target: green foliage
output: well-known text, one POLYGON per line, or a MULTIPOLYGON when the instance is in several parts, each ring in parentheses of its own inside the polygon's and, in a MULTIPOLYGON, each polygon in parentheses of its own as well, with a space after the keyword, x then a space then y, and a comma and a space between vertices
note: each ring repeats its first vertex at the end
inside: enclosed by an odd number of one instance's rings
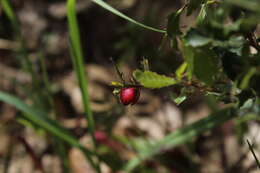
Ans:
POLYGON ((175 96, 173 96, 173 99, 176 104, 179 105, 188 98, 186 97, 188 96, 182 95, 181 95, 177 97, 175 96))
POLYGON ((257 71, 255 67, 250 68, 249 70, 243 78, 241 82, 240 87, 241 89, 245 89, 248 88, 249 84, 249 82, 252 77, 257 71))
MULTIPOLYGON (((254 32, 259 21, 259 10, 260 2, 255 0, 249 2, 245 0, 234 1, 232 0, 225 1, 209 0, 191 0, 177 11, 173 12, 168 16, 167 25, 167 35, 171 41, 174 51, 179 51, 183 56, 184 62, 175 72, 176 78, 171 78, 149 71, 144 71, 136 70, 133 74, 134 78, 143 86, 147 88, 159 88, 178 84, 189 90, 190 84, 193 88, 190 92, 202 91, 205 95, 209 95, 218 101, 223 101, 226 103, 231 103, 237 105, 231 110, 236 109, 238 114, 242 116, 259 114, 258 110, 254 108, 259 106, 259 85, 260 47, 258 44, 258 38, 255 37, 254 32), (183 32, 180 27, 180 15, 186 10, 187 15, 194 14, 195 10, 199 12, 196 18, 195 25, 183 32), (250 50, 250 46, 255 48, 257 53, 253 54, 250 50), (178 43, 180 48, 177 45, 177 38, 180 38, 178 43), (250 91, 250 95, 243 94, 250 91), (249 103, 254 106, 248 108, 249 103)), ((166 146, 172 147, 179 144, 177 139, 180 138, 181 143, 198 134, 193 132, 199 129, 204 129, 198 132, 207 131, 233 117, 229 113, 220 111, 215 113, 220 115, 217 120, 212 116, 207 117, 207 123, 203 120, 197 123, 201 126, 193 125, 184 128, 180 130, 186 132, 178 137, 179 131, 167 137, 156 145, 158 147, 149 147, 140 153, 139 157, 129 162, 125 169, 129 171, 136 167, 141 161, 149 158, 166 146)), ((179 94, 173 94, 172 99, 177 104, 181 104, 188 96, 186 92, 179 94)))
POLYGON ((194 10, 198 9, 201 4, 204 0, 190 0, 188 6, 187 11, 187 15, 191 15, 194 10))
MULTIPOLYGON (((188 1, 178 10, 169 14, 166 26, 166 30, 157 29, 146 25, 135 20, 125 15, 102 0, 92 0, 92 2, 114 14, 136 25, 148 30, 163 34, 170 40, 172 45, 171 49, 178 55, 182 55, 181 64, 168 64, 167 68, 171 69, 170 77, 150 71, 146 68, 142 71, 137 69, 133 72, 133 76, 136 81, 145 88, 154 89, 176 86, 181 88, 180 92, 169 94, 173 101, 178 105, 182 103, 192 94, 198 92, 210 97, 212 102, 212 114, 194 123, 170 133, 161 140, 147 142, 142 139, 136 140, 135 147, 138 156, 128 162, 123 169, 127 172, 131 172, 144 161, 150 159, 161 152, 192 141, 193 138, 222 124, 238 115, 236 123, 240 139, 243 139, 243 135, 247 130, 246 126, 248 121, 259 120, 260 108, 260 101, 259 97, 260 93, 260 52, 259 39, 255 32, 260 20, 260 0, 228 0, 224 1, 216 0, 192 0, 188 1), (188 22, 186 30, 180 27, 181 17, 185 11, 187 15, 195 15, 195 21, 191 26, 188 22), (222 110, 218 110, 215 101, 218 103, 225 103, 231 106, 222 110)), ((67 12, 70 41, 70 50, 71 56, 81 91, 83 103, 89 130, 94 144, 93 151, 89 151, 80 144, 79 141, 57 123, 46 116, 46 107, 41 105, 45 102, 43 94, 39 91, 40 85, 34 72, 33 65, 28 59, 25 49, 23 40, 20 32, 19 23, 12 9, 8 0, 0 0, 1 5, 5 14, 13 26, 16 35, 15 36, 20 45, 18 53, 22 57, 21 64, 24 64, 24 70, 30 73, 34 85, 33 90, 36 94, 29 95, 31 91, 28 91, 28 96, 34 103, 30 106, 16 97, 0 91, 0 100, 13 106, 23 113, 22 115, 24 119, 20 119, 26 126, 29 122, 70 145, 79 148, 85 155, 95 170, 100 173, 99 160, 97 156, 94 134, 95 128, 92 112, 90 108, 88 89, 88 82, 86 77, 81 43, 75 8, 76 0, 67 0, 67 12)), ((254 156, 259 167, 259 162, 254 152, 252 145, 247 140, 249 148, 254 156)), ((45 71, 43 79, 49 91, 50 85, 45 71)), ((116 83, 112 83, 113 86, 121 88, 124 84, 116 83)), ((135 47, 135 42, 126 43, 135 47)), ((133 35, 140 33, 137 29, 133 35)), ((47 98, 51 103, 52 98, 47 98)), ((105 159, 109 160, 110 154, 105 159)), ((66 152, 61 151, 61 155, 66 152)), ((41 68, 46 70, 44 66, 41 68)))
POLYGON ((165 87, 176 84, 178 82, 174 79, 163 75, 160 75, 154 72, 148 71, 135 70, 133 73, 134 78, 142 85, 147 88, 151 88, 152 89, 165 87))
POLYGON ((215 53, 211 50, 209 49, 201 50, 203 49, 198 49, 194 51, 193 59, 194 58, 193 62, 194 64, 194 73, 196 77, 207 84, 212 84, 214 81, 218 72, 218 64, 215 53))
POLYGON ((208 37, 203 36, 198 30, 192 28, 192 29, 189 30, 186 34, 184 38, 184 41, 186 46, 197 47, 205 46, 211 42, 212 42, 212 39, 208 37))
POLYGON ((259 8, 260 10, 260 4, 258 0, 228 0, 227 3, 229 3, 242 7, 242 8, 254 11, 258 13, 260 13, 259 8))
POLYGON ((179 23, 180 21, 180 17, 182 10, 178 10, 177 12, 174 12, 168 16, 167 31, 167 35, 172 38, 177 36, 181 34, 179 23))
POLYGON ((189 65, 185 62, 181 64, 175 72, 176 77, 179 81, 180 80, 182 79, 183 75, 185 72, 187 68, 187 65, 189 65))
POLYGON ((207 3, 203 3, 205 4, 202 4, 200 11, 196 19, 196 22, 198 26, 203 24, 204 23, 208 22, 205 20, 208 13, 207 3))
POLYGON ((8 0, 0 0, 0 4, 2 7, 7 16, 11 22, 14 28, 18 29, 19 28, 18 26, 18 22, 16 17, 10 4, 8 0))

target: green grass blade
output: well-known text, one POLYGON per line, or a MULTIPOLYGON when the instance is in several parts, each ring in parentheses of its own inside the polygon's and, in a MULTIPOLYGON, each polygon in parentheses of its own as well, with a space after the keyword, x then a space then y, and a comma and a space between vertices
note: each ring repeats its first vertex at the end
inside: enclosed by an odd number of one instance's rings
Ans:
POLYGON ((2 8, 7 16, 8 18, 11 22, 13 26, 13 27, 18 29, 19 27, 18 28, 18 23, 17 19, 9 2, 9 0, 0 0, 0 4, 2 7, 2 8))
POLYGON ((105 9, 122 18, 126 20, 139 26, 149 30, 161 33, 166 33, 166 31, 164 30, 157 29, 146 25, 139 22, 125 15, 114 8, 105 2, 101 0, 91 0, 95 3, 105 9))
POLYGON ((68 0, 67 3, 67 13, 69 29, 69 33, 71 42, 71 53, 74 66, 77 76, 81 90, 84 107, 88 123, 88 127, 92 135, 93 135, 94 131, 94 124, 93 115, 90 107, 88 89, 88 83, 85 71, 84 63, 83 58, 81 43, 78 25, 76 16, 75 7, 75 0, 68 0))
POLYGON ((65 173, 70 173, 71 171, 69 163, 69 156, 68 149, 67 151, 63 141, 57 140, 54 139, 54 147, 56 147, 57 148, 55 152, 59 155, 59 157, 62 162, 62 172, 65 173))
POLYGON ((33 123, 41 127, 52 134, 62 139, 71 145, 77 147, 79 147, 80 144, 78 142, 76 138, 72 137, 60 127, 57 126, 52 122, 43 115, 44 113, 38 110, 31 107, 26 104, 21 100, 16 97, 6 93, 0 91, 0 101, 2 101, 11 105, 15 107, 19 110, 25 113, 24 115, 26 119, 30 120, 33 123))
POLYGON ((194 137, 200 135, 200 134, 218 126, 229 120, 235 116, 234 112, 232 107, 229 107, 214 113, 205 118, 202 119, 186 127, 180 129, 168 135, 164 138, 162 140, 158 141, 151 145, 147 146, 144 150, 139 153, 138 157, 137 157, 133 159, 128 162, 124 169, 124 171, 128 172, 132 172, 134 168, 135 168, 145 160, 151 158, 155 155, 159 153, 163 150, 166 150, 183 144, 191 140, 193 136, 194 137))
POLYGON ((12 27, 12 29, 14 32, 14 38, 19 44, 19 45, 15 52, 16 52, 16 55, 21 65, 22 69, 26 72, 28 72, 31 76, 34 87, 38 86, 38 82, 36 74, 32 64, 29 59, 28 56, 27 50, 25 46, 25 42, 23 38, 22 39, 22 35, 19 23, 17 18, 11 5, 9 0, 0 0, 0 4, 5 14, 11 23, 12 27))
POLYGON ((36 125, 37 125, 45 130, 51 134, 66 142, 71 146, 79 148, 85 155, 90 162, 90 164, 94 167, 96 166, 95 165, 91 157, 95 154, 88 150, 79 143, 77 139, 70 134, 67 130, 59 126, 56 122, 46 118, 47 117, 43 115, 44 113, 27 105, 21 100, 13 96, 6 93, 0 91, 0 101, 2 101, 11 105, 15 107, 19 110, 24 113, 24 117, 29 120, 36 125))
MULTIPOLYGON (((96 149, 96 143, 94 135, 95 127, 94 119, 90 105, 89 95, 88 90, 88 82, 85 70, 84 61, 81 44, 80 35, 79 29, 77 21, 75 6, 76 0, 67 0, 67 14, 69 31, 70 41, 70 52, 73 64, 74 69, 76 72, 77 77, 81 91, 82 99, 86 116, 86 117, 88 124, 88 128, 91 135, 94 146, 94 150, 97 150, 96 149)), ((99 164, 95 164, 95 168, 97 172, 100 172, 100 166, 99 164)), ((97 157, 96 151, 94 151, 94 152, 97 157)))
POLYGON ((53 111, 51 112, 50 117, 54 119, 55 121, 56 117, 57 113, 56 114, 55 107, 53 97, 51 89, 51 85, 49 79, 46 65, 45 58, 46 57, 44 57, 42 52, 41 51, 38 55, 39 57, 40 67, 41 67, 43 83, 46 89, 47 95, 46 95, 48 102, 48 103, 53 111))
POLYGON ((20 111, 24 113, 24 117, 29 120, 36 125, 42 128, 51 134, 51 135, 55 136, 71 145, 71 146, 79 148, 86 156, 92 166, 94 167, 95 165, 92 159, 93 153, 81 145, 76 138, 71 135, 67 130, 59 126, 56 122, 49 119, 44 115, 43 116, 44 113, 24 103, 23 101, 16 97, 6 93, 0 91, 0 101, 2 101, 13 106, 20 111))
POLYGON ((247 138, 247 143, 251 152, 253 155, 255 160, 258 167, 259 170, 260 168, 260 163, 254 151, 253 147, 250 143, 248 139, 247 138))

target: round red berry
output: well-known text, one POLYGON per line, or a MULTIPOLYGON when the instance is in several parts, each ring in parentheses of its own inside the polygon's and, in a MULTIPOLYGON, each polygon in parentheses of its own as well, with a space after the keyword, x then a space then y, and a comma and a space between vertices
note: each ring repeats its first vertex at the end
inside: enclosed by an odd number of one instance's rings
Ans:
POLYGON ((138 100, 140 95, 140 92, 139 88, 135 87, 125 87, 127 88, 122 88, 120 91, 120 100, 123 105, 127 105, 131 104, 131 105, 135 104, 138 100))

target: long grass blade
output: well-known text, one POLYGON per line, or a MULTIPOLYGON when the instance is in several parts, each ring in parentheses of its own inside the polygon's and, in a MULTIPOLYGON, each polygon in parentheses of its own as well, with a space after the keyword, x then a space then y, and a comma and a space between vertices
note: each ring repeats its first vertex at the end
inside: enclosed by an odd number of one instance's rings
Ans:
POLYGON ((22 35, 19 23, 17 17, 14 12, 14 10, 11 5, 9 0, 0 0, 0 4, 5 14, 11 23, 12 25, 12 29, 14 32, 14 38, 19 44, 19 45, 15 52, 16 52, 16 56, 18 59, 21 65, 22 69, 26 72, 28 72, 31 76, 34 87, 38 86, 38 82, 35 71, 33 68, 33 66, 28 57, 27 49, 26 48, 24 38, 23 40, 22 35))
POLYGON ((6 15, 11 22, 14 28, 19 28, 18 26, 18 22, 16 17, 13 11, 13 9, 12 9, 10 4, 8 0, 0 0, 0 4, 6 15))
MULTIPOLYGON (((86 116, 86 117, 88 124, 88 129, 91 135, 94 146, 94 152, 97 157, 96 150, 96 141, 94 136, 95 126, 93 115, 90 105, 89 95, 88 90, 88 82, 85 70, 84 61, 80 37, 79 29, 76 14, 75 6, 76 0, 67 0, 67 14, 69 31, 70 41, 70 54, 72 59, 74 70, 76 71, 76 75, 78 80, 81 91, 82 99, 86 116)), ((94 168, 95 168, 97 172, 100 172, 100 168, 99 161, 97 161, 97 163, 94 168)))
POLYGON ((194 137, 197 136, 202 133, 218 126, 234 117, 235 115, 232 107, 230 108, 226 108, 217 112, 213 113, 213 114, 194 123, 188 126, 175 131, 167 136, 161 140, 157 142, 156 142, 152 145, 147 146, 144 150, 139 153, 137 157, 133 159, 128 162, 124 169, 124 171, 128 172, 132 172, 134 168, 136 168, 139 164, 155 155, 159 153, 163 150, 166 150, 180 145, 185 143, 190 140, 194 137))
POLYGON ((95 167, 95 165, 92 159, 93 153, 81 145, 76 138, 71 135, 68 131, 60 126, 54 121, 50 119, 46 118, 48 117, 44 115, 44 112, 42 112, 24 103, 23 101, 16 97, 6 93, 0 91, 0 101, 2 101, 13 106, 20 111, 24 113, 23 116, 34 124, 42 128, 48 132, 52 135, 53 135, 64 141, 70 145, 78 148, 84 153, 92 166, 95 167))
POLYGON ((84 106, 85 111, 87 120, 88 122, 88 127, 91 134, 93 135, 95 127, 94 128, 94 124, 93 115, 90 106, 88 90, 88 83, 85 71, 84 63, 80 37, 78 25, 76 16, 75 7, 75 0, 68 0, 67 3, 67 13, 69 29, 70 40, 71 42, 71 46, 70 50, 71 50, 72 59, 76 73, 80 87, 82 95, 82 99, 84 106))
POLYGON ((166 31, 164 30, 154 28, 150 26, 148 26, 137 21, 127 16, 114 8, 105 2, 101 0, 91 0, 95 3, 105 9, 122 18, 126 20, 139 26, 149 30, 161 33, 166 33, 166 31))

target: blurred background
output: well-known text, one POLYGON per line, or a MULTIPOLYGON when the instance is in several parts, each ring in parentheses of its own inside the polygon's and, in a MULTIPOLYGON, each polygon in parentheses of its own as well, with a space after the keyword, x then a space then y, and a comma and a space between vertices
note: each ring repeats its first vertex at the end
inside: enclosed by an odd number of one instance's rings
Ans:
MULTIPOLYGON (((99 153, 104 161, 101 165, 102 173, 120 172, 119 169, 129 160, 135 156, 135 151, 143 148, 143 141, 156 140, 162 139, 165 135, 209 115, 211 111, 208 104, 200 93, 195 93, 178 106, 174 103, 171 94, 175 92, 175 88, 166 88, 158 90, 143 89, 138 103, 133 106, 124 107, 112 93, 113 89, 109 83, 120 80, 109 57, 113 57, 129 82, 134 70, 142 67, 141 61, 145 58, 149 61, 150 69, 161 74, 171 75, 183 61, 181 54, 170 47, 169 42, 163 38, 162 34, 146 30, 126 21, 96 5, 88 0, 77 0, 77 14, 83 50, 89 82, 89 90, 91 106, 96 123, 96 136, 100 146, 99 153)), ((33 104, 55 118, 57 122, 74 134, 83 146, 89 147, 90 139, 81 101, 80 90, 74 72, 69 50, 68 32, 66 12, 66 2, 62 0, 10 0, 11 4, 18 19, 24 48, 23 50, 18 49, 21 43, 16 38, 11 22, 0 7, 0 90, 17 95, 29 104, 33 104), (25 54, 30 59, 38 83, 33 86, 30 76, 22 68, 18 59, 25 54), (49 79, 49 87, 45 87, 46 73, 49 79), (53 97, 50 102, 49 91, 53 97)), ((0 172, 7 173, 33 173, 37 172, 54 173, 70 172, 77 173, 90 173, 94 172, 83 154, 77 149, 64 144, 64 148, 59 148, 47 133, 20 116, 22 114, 10 105, 0 102, 0 172), (59 150, 64 154, 64 158, 58 154, 59 150)), ((234 121, 228 121, 224 125, 197 137, 189 143, 171 150, 163 151, 155 158, 142 164, 136 171, 142 173, 148 172, 191 173, 195 172, 208 173, 259 173, 254 159, 246 145, 238 140, 234 121)), ((108 3, 128 16, 148 25, 157 28, 165 29, 168 15, 183 6, 184 1, 163 0, 159 1, 143 0, 107 0, 108 3)), ((246 134, 248 139, 260 140, 258 123, 252 121, 246 134)), ((181 26, 183 30, 194 22, 194 16, 181 16, 181 26)))

